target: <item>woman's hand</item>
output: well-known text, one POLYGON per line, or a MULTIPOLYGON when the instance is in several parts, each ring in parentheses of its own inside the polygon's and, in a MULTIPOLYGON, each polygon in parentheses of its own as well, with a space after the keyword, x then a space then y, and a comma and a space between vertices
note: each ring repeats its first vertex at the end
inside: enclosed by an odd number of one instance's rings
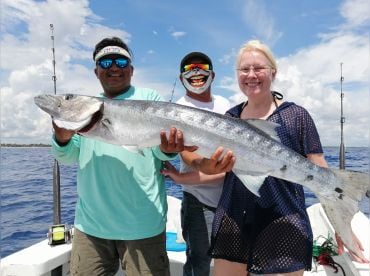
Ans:
MULTIPOLYGON (((367 259, 357 255, 354 252, 347 248, 348 249, 348 253, 354 261, 361 263, 369 263, 369 259, 368 261, 367 259)), ((345 244, 337 233, 335 233, 335 237, 337 242, 338 248, 338 254, 340 255, 344 253, 344 248, 345 244)), ((352 232, 352 237, 356 247, 357 247, 359 251, 364 251, 362 244, 356 235, 352 232)))
POLYGON ((232 151, 228 151, 223 155, 224 151, 223 147, 220 147, 216 149, 216 150, 209 159, 207 158, 203 158, 194 160, 193 164, 193 167, 202 172, 206 174, 216 174, 223 173, 231 171, 235 163, 236 159, 232 151))

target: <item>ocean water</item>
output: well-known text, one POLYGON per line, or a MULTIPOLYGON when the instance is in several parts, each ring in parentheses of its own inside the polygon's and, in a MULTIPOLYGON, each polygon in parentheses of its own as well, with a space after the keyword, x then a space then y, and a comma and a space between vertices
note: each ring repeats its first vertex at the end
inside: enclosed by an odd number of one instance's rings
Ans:
MULTIPOLYGON (((49 148, 37 147, 33 148, 27 147, 0 147, 1 162, 0 167, 0 190, 1 222, 0 235, 1 239, 0 248, 0 256, 4 257, 14 252, 29 246, 46 238, 47 229, 53 224, 53 213, 52 174, 54 161, 49 148)), ((70 166, 60 165, 61 183, 61 221, 72 226, 74 217, 74 208, 76 200, 76 166, 70 166)), ((369 172, 369 148, 346 148, 346 169, 369 172)), ((330 167, 339 168, 339 149, 335 147, 324 148, 325 155, 330 167)), ((168 179, 166 183, 167 193, 181 199, 182 195, 180 187, 168 179)), ((360 205, 360 209, 369 216, 369 199, 365 198, 360 205)), ((306 197, 308 206, 317 202, 317 198, 306 189, 306 197)))

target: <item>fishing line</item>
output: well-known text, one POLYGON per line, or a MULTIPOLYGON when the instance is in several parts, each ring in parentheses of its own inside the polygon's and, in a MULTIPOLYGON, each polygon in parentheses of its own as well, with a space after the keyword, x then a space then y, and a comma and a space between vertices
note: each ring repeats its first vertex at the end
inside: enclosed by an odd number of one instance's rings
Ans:
POLYGON ((171 92, 171 97, 169 102, 171 103, 173 100, 174 93, 177 81, 177 76, 174 81, 173 88, 171 92))

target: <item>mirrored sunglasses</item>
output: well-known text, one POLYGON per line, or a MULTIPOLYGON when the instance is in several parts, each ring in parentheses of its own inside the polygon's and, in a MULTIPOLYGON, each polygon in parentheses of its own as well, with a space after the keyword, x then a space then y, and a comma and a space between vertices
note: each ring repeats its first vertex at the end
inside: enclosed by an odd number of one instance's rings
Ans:
POLYGON ((120 68, 124 68, 128 66, 130 62, 129 61, 127 58, 118 58, 114 59, 110 58, 103 58, 99 60, 98 59, 97 64, 103 69, 108 69, 113 65, 113 61, 114 61, 117 67, 120 68))
POLYGON ((206 70, 210 70, 210 65, 208 64, 188 64, 184 66, 183 70, 184 72, 189 71, 196 69, 206 70))

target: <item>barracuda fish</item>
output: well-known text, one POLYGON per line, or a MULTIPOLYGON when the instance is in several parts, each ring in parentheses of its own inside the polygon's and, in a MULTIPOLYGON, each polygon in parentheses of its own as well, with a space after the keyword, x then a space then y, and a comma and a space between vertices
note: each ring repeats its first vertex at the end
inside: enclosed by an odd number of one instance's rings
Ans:
POLYGON ((317 166, 301 155, 280 143, 275 130, 277 124, 262 120, 242 120, 186 106, 165 102, 130 100, 115 100, 79 95, 68 94, 64 95, 42 95, 35 97, 35 104, 50 115, 57 126, 75 131, 80 135, 109 143, 123 146, 132 151, 138 151, 142 148, 155 146, 160 144, 160 131, 175 127, 183 132, 186 145, 195 145, 199 147, 198 152, 203 156, 210 157, 214 150, 219 146, 232 150, 236 158, 233 171, 249 190, 257 195, 260 187, 267 176, 272 176, 305 186, 311 190, 318 198, 335 230, 341 237, 348 248, 361 258, 365 259, 362 253, 355 245, 350 227, 353 216, 359 210, 358 203, 366 193, 369 188, 369 175, 365 173, 328 169, 317 166))

